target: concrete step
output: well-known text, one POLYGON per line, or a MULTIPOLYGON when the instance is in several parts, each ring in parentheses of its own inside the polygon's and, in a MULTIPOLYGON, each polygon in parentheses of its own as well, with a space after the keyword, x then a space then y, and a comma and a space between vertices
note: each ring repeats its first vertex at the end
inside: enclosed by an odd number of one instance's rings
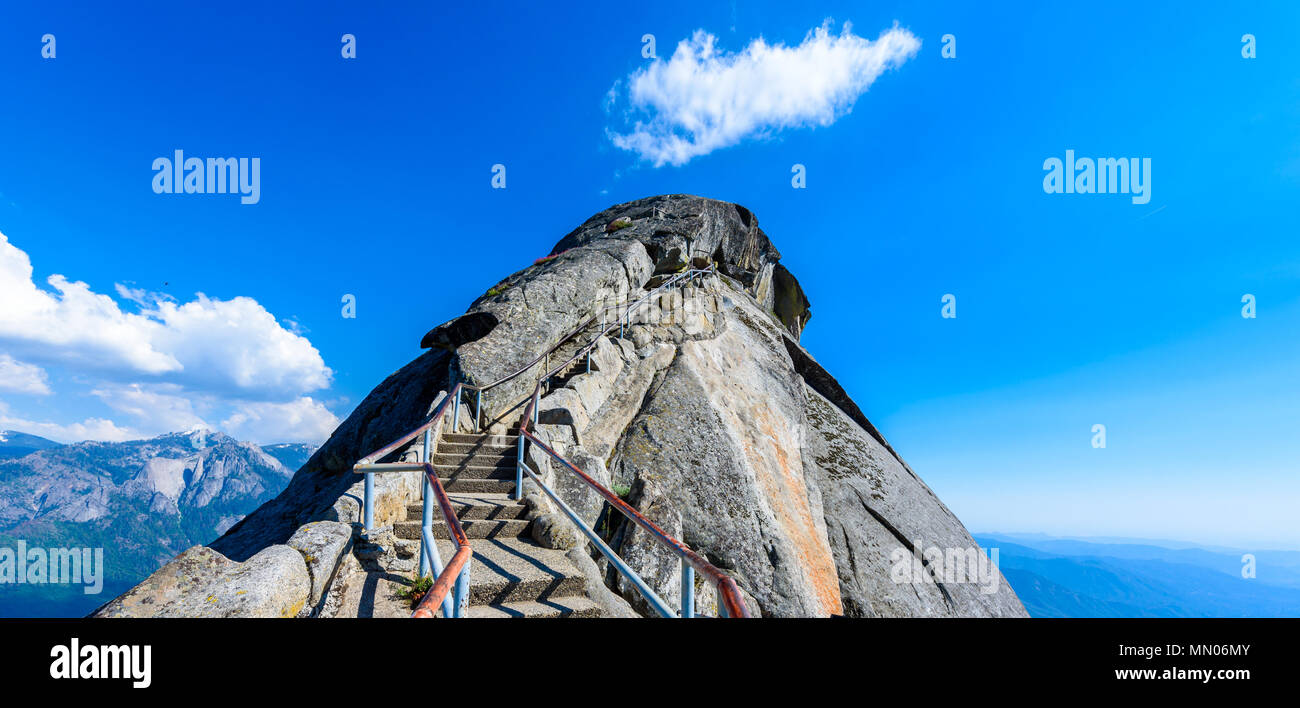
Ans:
POLYGON ((517 443, 508 445, 490 445, 475 443, 456 443, 442 439, 436 447, 436 455, 451 454, 458 455, 475 454, 507 456, 517 454, 517 443))
MULTIPOLYGON (((527 512, 527 507, 522 503, 512 499, 506 494, 457 495, 448 493, 453 508, 460 519, 465 520, 492 519, 511 519, 523 517, 527 512)), ((422 504, 416 503, 407 506, 407 520, 415 520, 422 517, 422 504)), ((439 515, 435 507, 435 517, 439 515)))
POLYGON ((437 466, 447 466, 451 467, 462 466, 514 466, 517 459, 517 451, 513 449, 506 454, 436 454, 432 462, 437 466))
POLYGON ((584 355, 584 356, 571 363, 561 370, 562 374, 577 370, 581 370, 585 372, 587 364, 588 356, 584 355))
POLYGON ((490 605, 470 606, 467 616, 471 618, 580 618, 601 617, 603 612, 600 606, 584 596, 553 598, 543 602, 508 602, 490 605))
POLYGON ((553 381, 553 385, 551 390, 568 387, 569 383, 577 377, 586 373, 587 371, 583 370, 556 377, 553 381))
MULTIPOLYGON (((522 519, 503 519, 501 520, 463 520, 461 525, 469 539, 514 538, 531 535, 532 520, 522 519)), ((399 538, 419 540, 421 536, 420 527, 421 523, 420 515, 416 514, 414 519, 393 523, 393 534, 399 538)), ((438 539, 451 539, 446 523, 436 519, 432 525, 433 536, 438 539)))
POLYGON ((516 476, 515 467, 513 463, 508 466, 461 466, 435 465, 439 478, 456 480, 461 479, 483 479, 514 480, 516 476))
POLYGON ((515 485, 513 478, 508 481, 501 479, 467 478, 458 478, 452 479, 440 478, 442 485, 449 495, 455 493, 477 494, 481 493, 502 494, 509 494, 514 491, 515 485))
POLYGON ((464 444, 483 446, 509 446, 518 444, 518 429, 512 429, 508 434, 500 435, 476 433, 442 433, 440 437, 440 443, 464 444))
MULTIPOLYGON (((542 602, 574 595, 585 596, 585 578, 562 551, 545 548, 526 538, 497 538, 470 541, 472 551, 470 607, 521 602, 542 602)), ((449 559, 454 551, 452 542, 439 540, 438 545, 442 559, 449 559)))

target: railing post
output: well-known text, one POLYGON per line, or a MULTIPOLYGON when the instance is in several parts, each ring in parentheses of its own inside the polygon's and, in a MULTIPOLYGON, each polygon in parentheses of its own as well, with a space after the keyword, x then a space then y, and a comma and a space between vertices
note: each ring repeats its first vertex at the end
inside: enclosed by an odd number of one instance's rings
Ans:
POLYGON ((363 521, 365 534, 369 534, 373 528, 374 486, 374 473, 370 471, 365 472, 364 487, 364 510, 363 521))
POLYGON ((521 429, 519 437, 517 453, 516 474, 516 487, 514 495, 515 500, 521 499, 522 491, 522 484, 525 437, 521 429))
MULTIPOLYGON (((430 528, 425 528, 421 533, 424 545, 429 551, 429 561, 432 567, 432 578, 436 581, 442 574, 444 567, 430 528)), ((449 594, 443 598, 442 607, 444 619, 454 617, 453 597, 449 594)), ((448 524, 449 534, 450 535, 450 524, 448 524)))
POLYGON ((463 618, 467 616, 469 597, 470 572, 472 562, 472 558, 467 560, 457 580, 455 587, 455 603, 454 616, 458 618, 463 618))
POLYGON ((481 411, 481 402, 482 390, 478 389, 476 392, 475 421, 475 433, 479 430, 482 422, 481 411))
POLYGON ((459 425, 458 427, 460 405, 461 391, 459 388, 454 388, 454 394, 455 398, 453 402, 453 417, 452 432, 459 432, 459 425))
POLYGON ((694 618, 694 569, 684 557, 681 561, 682 572, 681 575, 681 618, 694 618))
MULTIPOLYGON (((421 542, 419 573, 418 577, 423 577, 430 574, 431 568, 429 561, 430 549, 425 547, 425 538, 432 536, 433 497, 435 493, 426 473, 423 476, 421 542)), ((431 451, 431 445, 432 435, 431 430, 426 429, 424 439, 423 464, 432 462, 431 451)))

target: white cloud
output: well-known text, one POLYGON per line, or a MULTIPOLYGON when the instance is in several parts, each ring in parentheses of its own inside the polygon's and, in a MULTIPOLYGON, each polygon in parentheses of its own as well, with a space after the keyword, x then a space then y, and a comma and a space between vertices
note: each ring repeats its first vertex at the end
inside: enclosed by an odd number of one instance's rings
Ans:
POLYGON ((282 327, 273 315, 252 298, 238 297, 226 301, 210 299, 199 293, 196 300, 183 304, 162 301, 151 313, 165 324, 154 339, 155 344, 178 359, 187 370, 183 379, 187 384, 220 390, 231 384, 239 391, 252 394, 289 395, 318 390, 329 386, 332 372, 324 363, 320 354, 308 340, 282 327))
POLYGON ((338 425, 340 420, 320 402, 307 396, 287 403, 252 402, 238 407, 235 413, 221 423, 222 430, 238 439, 263 444, 287 442, 304 442, 318 444, 326 440, 338 425))
POLYGON ((191 430, 198 428, 212 429, 196 412, 193 401, 179 386, 167 385, 147 388, 138 383, 124 386, 114 386, 97 388, 90 393, 112 409, 130 416, 150 435, 191 430))
POLYGON ((0 353, 0 391, 38 395, 47 395, 51 393, 46 372, 40 367, 22 362, 5 353, 0 353))
MULTIPOLYGON (((756 39, 738 54, 725 54, 716 47, 717 37, 700 29, 679 44, 669 60, 658 59, 627 77, 629 116, 640 115, 627 133, 608 131, 615 145, 659 166, 684 164, 693 158, 736 144, 747 137, 764 135, 779 129, 829 125, 851 110, 856 99, 886 70, 898 66, 917 53, 921 42, 907 30, 893 27, 872 41, 854 35, 846 22, 839 36, 831 33, 829 21, 809 32, 801 44, 793 48, 756 39)), ((611 90, 616 104, 620 85, 611 90)))
POLYGON ((10 415, 10 411, 4 403, 0 401, 0 429, 15 430, 47 438, 62 443, 69 443, 90 440, 117 442, 147 437, 132 429, 119 426, 110 420, 101 418, 88 418, 82 422, 65 425, 47 422, 32 421, 10 415))
POLYGON ((222 420, 221 429, 237 438, 259 442, 323 442, 340 421, 325 405, 305 394, 330 387, 332 372, 294 319, 279 320, 253 298, 214 299, 199 293, 188 302, 121 283, 115 284, 115 298, 57 274, 47 278, 48 288, 35 284, 31 259, 0 232, 0 377, 0 390, 53 395, 44 366, 73 373, 59 378, 54 409, 37 421, 12 410, 0 400, 0 429, 14 429, 65 442, 88 440, 121 441, 201 428, 217 429, 206 421, 222 420), (129 421, 129 427, 104 417, 104 413, 129 421), (88 411, 85 406, 101 404, 105 411, 88 411))
POLYGON ((29 358, 73 364, 81 370, 94 369, 121 377, 148 377, 210 391, 234 392, 246 397, 283 398, 328 387, 332 374, 316 348, 305 338, 282 327, 271 313, 251 298, 215 299, 199 294, 192 301, 182 304, 165 297, 117 286, 118 295, 140 305, 140 313, 124 312, 111 296, 93 292, 88 285, 54 274, 47 279, 54 292, 36 286, 29 256, 0 235, 0 341, 29 358))

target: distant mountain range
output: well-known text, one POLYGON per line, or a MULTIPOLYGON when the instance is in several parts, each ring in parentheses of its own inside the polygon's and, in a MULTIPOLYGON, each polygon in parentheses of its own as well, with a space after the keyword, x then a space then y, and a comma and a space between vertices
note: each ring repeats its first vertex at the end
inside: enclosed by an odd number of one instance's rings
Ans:
POLYGON ((1300 617, 1300 551, 1253 551, 1224 548, 1200 548, 1189 544, 1127 539, 1122 542, 1098 542, 1019 534, 975 534, 975 538, 983 548, 999 548, 999 567, 1033 617, 1300 617), (1255 556, 1255 578, 1242 578, 1243 556, 1248 553, 1255 556))
POLYGON ((30 453, 59 446, 59 443, 37 436, 14 431, 0 431, 0 459, 7 459, 24 456, 30 453))
POLYGON ((283 490, 294 472, 315 452, 316 446, 300 444, 257 445, 238 441, 221 432, 203 431, 167 434, 151 439, 117 443, 89 442, 62 445, 40 437, 5 430, 0 433, 0 549, 14 549, 20 539, 30 548, 104 548, 105 588, 99 595, 85 595, 80 586, 0 584, 0 616, 80 616, 133 585, 189 546, 209 543, 251 511, 283 490))

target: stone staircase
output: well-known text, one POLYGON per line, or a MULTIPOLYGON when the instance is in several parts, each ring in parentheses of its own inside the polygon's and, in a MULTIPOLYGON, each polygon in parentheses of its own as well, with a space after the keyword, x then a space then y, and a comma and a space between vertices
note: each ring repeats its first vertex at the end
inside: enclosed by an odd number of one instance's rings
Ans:
MULTIPOLYGON (((516 427, 503 434, 443 433, 436 449, 435 468, 472 547, 469 618, 601 617, 602 608, 585 596, 585 576, 576 568, 563 551, 548 549, 531 540, 532 521, 525 518, 528 507, 511 498, 515 487, 515 466, 519 434, 516 427)), ((394 536, 403 539, 420 539, 421 504, 408 505, 406 519, 393 525, 394 536)), ((441 559, 448 560, 455 551, 446 524, 435 509, 433 527, 441 559)))
MULTIPOLYGON (((566 386, 571 379, 588 371, 588 362, 590 357, 590 353, 586 353, 565 367, 553 377, 549 386, 549 391, 566 386)), ((572 353, 565 356, 572 356, 572 353)))

